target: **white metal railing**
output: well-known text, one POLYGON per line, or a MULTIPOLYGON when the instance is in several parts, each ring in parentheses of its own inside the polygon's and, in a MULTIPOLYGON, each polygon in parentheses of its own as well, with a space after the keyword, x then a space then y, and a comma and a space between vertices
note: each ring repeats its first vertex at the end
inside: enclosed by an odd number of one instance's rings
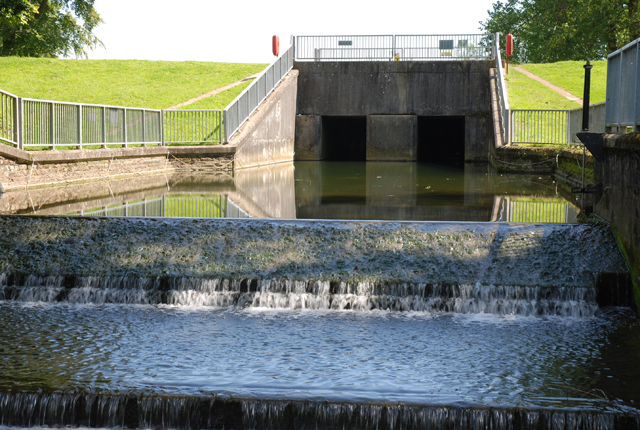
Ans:
POLYGON ((640 69, 638 62, 640 55, 640 38, 607 56, 607 78, 606 127, 612 131, 625 132, 627 127, 631 127, 636 131, 640 131, 640 87, 637 83, 640 79, 640 69))
POLYGON ((494 49, 496 61, 497 84, 501 113, 501 130, 504 144, 509 144, 511 136, 510 127, 510 108, 508 99, 508 95, 504 71, 502 67, 502 63, 499 45, 499 33, 496 33, 494 37, 494 49))
POLYGON ((19 111, 20 101, 19 97, 7 92, 0 90, 0 141, 7 143, 14 146, 17 146, 20 139, 19 135, 20 131, 19 125, 21 122, 19 118, 19 111))
POLYGON ((291 46, 281 55, 256 79, 224 109, 224 141, 228 142, 232 135, 239 130, 241 126, 275 88, 282 79, 293 67, 293 46, 291 46))
POLYGON ((466 34, 462 35, 346 35, 324 36, 296 36, 294 39, 295 61, 413 61, 428 60, 432 61, 463 60, 486 60, 495 58, 494 34, 466 34))
POLYGON ((223 127, 223 110, 162 110, 164 137, 164 144, 222 143, 224 138, 223 127))
MULTIPOLYGON (((583 108, 568 110, 537 110, 511 109, 510 121, 511 133, 510 137, 511 143, 577 144, 582 144, 575 134, 582 131, 582 122, 583 108)), ((606 102, 590 105, 589 126, 589 131, 599 133, 605 133, 605 120, 606 102)))
POLYGON ((510 126, 511 130, 511 143, 533 143, 556 144, 566 144, 570 143, 568 122, 569 114, 569 110, 533 110, 511 109, 511 122, 510 126))
POLYGON ((116 144, 126 147, 132 144, 162 144, 161 111, 156 110, 64 102, 23 98, 19 99, 18 110, 22 120, 19 126, 22 130, 21 139, 13 143, 20 148, 37 147, 45 146, 54 149, 58 147, 74 147, 81 149, 85 146, 98 145, 103 146, 116 144))

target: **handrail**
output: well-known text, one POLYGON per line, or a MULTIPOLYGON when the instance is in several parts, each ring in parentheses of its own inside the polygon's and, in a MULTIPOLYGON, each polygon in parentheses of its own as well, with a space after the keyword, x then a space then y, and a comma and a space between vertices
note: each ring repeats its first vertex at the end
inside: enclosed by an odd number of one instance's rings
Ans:
POLYGON ((230 138, 235 134, 249 117, 275 88, 289 72, 293 67, 293 45, 288 48, 272 63, 241 93, 223 110, 224 136, 224 143, 228 143, 230 138))
POLYGON ((294 36, 295 61, 419 61, 484 60, 493 59, 495 55, 493 51, 494 39, 494 34, 458 34, 408 35, 342 35, 320 36, 294 36))
POLYGON ((608 131, 615 129, 619 133, 625 133, 627 127, 631 127, 636 131, 640 131, 640 94, 638 94, 638 81, 640 77, 640 68, 638 64, 638 56, 640 52, 640 38, 631 42, 620 49, 611 53, 607 57, 606 117, 605 121, 608 131))
POLYGON ((501 110, 501 125, 503 137, 503 142, 508 145, 512 141, 511 137, 510 104, 509 106, 508 93, 504 74, 503 72, 499 41, 499 33, 496 33, 494 37, 494 47, 496 62, 496 69, 498 82, 498 86, 501 110))

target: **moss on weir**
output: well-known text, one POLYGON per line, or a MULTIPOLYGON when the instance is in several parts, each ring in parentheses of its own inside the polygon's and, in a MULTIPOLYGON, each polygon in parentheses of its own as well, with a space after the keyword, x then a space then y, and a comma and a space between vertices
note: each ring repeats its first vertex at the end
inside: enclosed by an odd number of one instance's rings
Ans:
POLYGON ((3 217, 0 221, 0 269, 5 273, 42 276, 83 276, 144 278, 177 277, 251 279, 283 279, 320 281, 373 282, 476 283, 519 286, 593 286, 592 273, 600 271, 614 272, 627 270, 608 227, 584 225, 557 225, 469 223, 374 222, 170 219, 156 220, 150 219, 3 217))

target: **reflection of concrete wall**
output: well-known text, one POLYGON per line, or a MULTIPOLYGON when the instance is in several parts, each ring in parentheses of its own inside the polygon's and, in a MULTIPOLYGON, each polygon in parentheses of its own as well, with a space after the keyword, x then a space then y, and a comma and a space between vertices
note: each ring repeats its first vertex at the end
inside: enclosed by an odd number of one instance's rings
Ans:
POLYGON ((414 207, 416 204, 416 183, 417 165, 414 163, 398 163, 390 162, 388 163, 367 163, 366 172, 367 205, 378 207, 414 207))
POLYGON ((119 179, 81 184, 71 184, 61 187, 53 187, 28 190, 13 190, 0 195, 0 214, 58 214, 76 212, 147 198, 153 196, 161 196, 171 192, 186 193, 227 193, 235 190, 232 177, 223 172, 202 174, 173 173, 143 176, 133 178, 119 179))
POLYGON ((242 126, 240 130, 230 139, 230 146, 237 146, 235 157, 235 168, 240 169, 255 166, 293 161, 294 149, 297 85, 298 71, 292 70, 260 106, 242 126))
POLYGON ((487 195, 494 193, 490 182, 490 175, 491 167, 487 164, 465 163, 464 168, 464 206, 478 206, 488 204, 487 195))
MULTIPOLYGON (((275 165, 236 170, 235 175, 236 192, 241 193, 269 217, 283 219, 296 219, 294 176, 294 168, 293 163, 282 163, 275 165)), ((253 216, 251 210, 244 209, 253 216)), ((236 202, 242 205, 240 201, 236 202)))

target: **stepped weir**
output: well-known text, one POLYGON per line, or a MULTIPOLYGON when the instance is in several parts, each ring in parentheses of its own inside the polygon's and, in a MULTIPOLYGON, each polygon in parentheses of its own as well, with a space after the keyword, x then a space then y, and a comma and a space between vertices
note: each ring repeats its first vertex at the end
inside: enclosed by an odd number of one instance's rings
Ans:
POLYGON ((416 222, 34 217, 13 216, 0 219, 1 242, 0 313, 4 362, 0 370, 0 426, 17 427, 52 426, 127 428, 257 428, 560 429, 640 428, 640 414, 634 406, 635 397, 633 356, 626 361, 617 355, 620 337, 639 335, 632 312, 618 307, 630 275, 609 227, 593 225, 416 222))

